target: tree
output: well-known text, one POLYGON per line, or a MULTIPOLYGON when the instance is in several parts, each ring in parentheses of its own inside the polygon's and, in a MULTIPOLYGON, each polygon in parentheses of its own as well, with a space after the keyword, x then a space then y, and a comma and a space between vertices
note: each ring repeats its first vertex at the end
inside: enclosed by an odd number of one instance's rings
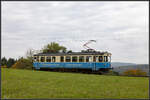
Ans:
POLYGON ((19 69, 32 69, 33 68, 33 64, 32 63, 29 59, 26 59, 22 57, 12 66, 12 68, 19 69))
POLYGON ((9 58, 7 62, 7 67, 10 68, 15 62, 16 61, 12 58, 9 58))
POLYGON ((1 60, 1 66, 6 66, 7 64, 7 60, 4 56, 1 60))
POLYGON ((72 53, 72 50, 68 50, 70 51, 67 51, 67 53, 72 53))
POLYGON ((31 62, 32 62, 32 58, 34 54, 33 50, 32 49, 28 49, 30 50, 27 50, 26 54, 26 58, 31 62))
POLYGON ((58 45, 60 44, 53 42, 52 43, 45 45, 43 49, 42 48, 43 53, 49 53, 47 52, 56 53, 63 51, 61 52, 66 52, 66 47, 58 45))

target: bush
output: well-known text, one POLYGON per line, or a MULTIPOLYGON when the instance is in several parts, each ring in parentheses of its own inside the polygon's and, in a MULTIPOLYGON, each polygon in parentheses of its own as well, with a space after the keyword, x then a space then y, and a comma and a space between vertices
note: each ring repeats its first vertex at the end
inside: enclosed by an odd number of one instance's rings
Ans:
POLYGON ((1 68, 8 68, 6 67, 8 66, 5 65, 1 66, 1 68))
POLYGON ((22 58, 18 60, 12 67, 12 68, 21 69, 32 69, 33 67, 33 65, 31 61, 27 59, 22 58))
POLYGON ((110 70, 106 73, 103 74, 106 75, 115 75, 115 76, 119 75, 119 73, 111 70, 110 70))
POLYGON ((125 71, 123 74, 123 75, 128 76, 147 76, 147 73, 139 69, 132 69, 125 71))

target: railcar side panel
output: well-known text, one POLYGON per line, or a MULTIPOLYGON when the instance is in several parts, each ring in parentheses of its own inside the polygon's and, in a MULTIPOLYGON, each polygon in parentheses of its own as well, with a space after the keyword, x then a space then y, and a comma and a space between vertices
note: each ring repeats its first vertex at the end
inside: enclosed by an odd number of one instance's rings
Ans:
POLYGON ((66 62, 68 63, 64 62, 63 63, 61 62, 62 63, 56 62, 51 63, 47 62, 34 62, 33 64, 35 68, 35 69, 44 68, 81 68, 86 69, 99 70, 101 68, 110 68, 110 63, 108 62, 94 63, 96 62, 86 62, 78 63, 66 62))

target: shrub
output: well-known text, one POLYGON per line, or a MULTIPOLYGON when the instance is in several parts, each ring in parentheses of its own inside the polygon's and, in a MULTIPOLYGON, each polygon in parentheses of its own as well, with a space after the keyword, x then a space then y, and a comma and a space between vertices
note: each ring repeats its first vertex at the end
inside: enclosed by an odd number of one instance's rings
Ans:
POLYGON ((12 67, 12 68, 21 69, 32 69, 33 67, 32 62, 31 61, 27 59, 22 58, 18 60, 12 67))
POLYGON ((1 66, 1 68, 8 68, 6 67, 8 66, 5 65, 1 66))
POLYGON ((139 69, 132 69, 125 71, 123 74, 123 75, 128 76, 147 76, 147 73, 139 69))
POLYGON ((106 75, 116 75, 114 76, 119 75, 119 73, 112 70, 110 70, 106 73, 103 74, 106 75))

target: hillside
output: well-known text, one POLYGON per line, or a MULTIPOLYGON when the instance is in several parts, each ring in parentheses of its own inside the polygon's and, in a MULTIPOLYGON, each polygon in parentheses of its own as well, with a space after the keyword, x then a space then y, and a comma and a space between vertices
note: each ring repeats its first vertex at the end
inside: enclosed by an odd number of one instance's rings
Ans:
POLYGON ((126 66, 133 65, 137 65, 134 63, 130 63, 118 62, 111 62, 111 66, 115 68, 115 67, 126 66))
POLYGON ((107 98, 118 99, 124 98, 127 99, 131 99, 136 98, 140 99, 144 98, 148 98, 149 84, 149 79, 145 77, 130 77, 112 76, 98 75, 88 74, 70 73, 66 73, 54 72, 44 71, 24 70, 2 68, 2 78, 1 82, 2 88, 2 97, 3 99, 14 98, 21 98, 25 99, 38 98, 90 98, 98 98, 103 99, 101 98, 109 99, 107 98))
POLYGON ((127 70, 132 69, 139 69, 144 71, 148 73, 149 75, 149 65, 147 64, 135 64, 137 65, 132 65, 124 66, 114 67, 114 69, 113 70, 117 72, 122 73, 127 70))

